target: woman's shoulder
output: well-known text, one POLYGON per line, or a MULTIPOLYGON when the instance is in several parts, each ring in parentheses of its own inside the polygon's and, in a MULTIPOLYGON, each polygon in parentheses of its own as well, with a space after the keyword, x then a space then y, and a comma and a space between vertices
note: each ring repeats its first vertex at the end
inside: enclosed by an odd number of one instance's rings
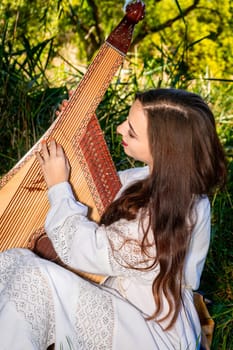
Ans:
POLYGON ((143 166, 145 167, 137 167, 128 169, 121 171, 118 172, 118 174, 120 178, 121 184, 124 185, 131 183, 135 181, 141 180, 145 178, 149 175, 149 167, 147 166, 143 166))

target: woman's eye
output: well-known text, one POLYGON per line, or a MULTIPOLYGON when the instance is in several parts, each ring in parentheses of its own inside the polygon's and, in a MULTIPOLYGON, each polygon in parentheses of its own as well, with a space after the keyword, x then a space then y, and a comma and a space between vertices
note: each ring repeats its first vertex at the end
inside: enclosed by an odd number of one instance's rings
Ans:
POLYGON ((134 138, 135 137, 131 130, 129 130, 128 133, 129 137, 134 138))

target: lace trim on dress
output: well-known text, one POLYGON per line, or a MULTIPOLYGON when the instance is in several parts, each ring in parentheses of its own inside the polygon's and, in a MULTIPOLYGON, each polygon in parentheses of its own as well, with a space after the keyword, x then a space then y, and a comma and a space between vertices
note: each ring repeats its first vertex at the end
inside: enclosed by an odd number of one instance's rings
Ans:
POLYGON ((52 302, 52 296, 49 284, 45 277, 42 274, 38 266, 35 265, 35 257, 28 254, 22 255, 17 252, 12 250, 2 254, 0 261, 0 267, 1 273, 0 278, 0 282, 3 286, 1 293, 1 298, 7 302, 13 302, 18 313, 21 314, 30 329, 34 341, 38 349, 44 349, 53 343, 55 338, 54 319, 54 306, 52 302))
POLYGON ((51 240, 53 244, 54 248, 56 252, 60 258, 65 264, 70 265, 71 263, 71 250, 73 241, 74 233, 78 232, 79 228, 80 230, 79 222, 85 219, 82 215, 77 214, 67 218, 64 223, 60 226, 54 229, 49 233, 49 237, 51 240))
POLYGON ((108 350, 113 348, 114 314, 112 296, 95 286, 94 286, 86 281, 80 279, 80 291, 78 303, 76 311, 76 321, 75 323, 77 335, 77 348, 81 350, 97 350, 95 349, 108 350))
MULTIPOLYGON (((150 269, 145 271, 139 270, 150 267, 153 264, 155 255, 155 246, 151 245, 147 250, 147 255, 141 249, 140 242, 142 235, 140 229, 138 220, 129 221, 122 219, 106 228, 106 234, 109 241, 109 260, 112 267, 115 272, 123 273, 124 276, 133 277, 133 276, 138 277, 139 276, 149 278, 150 269)), ((150 270, 154 274, 155 266, 150 270)))

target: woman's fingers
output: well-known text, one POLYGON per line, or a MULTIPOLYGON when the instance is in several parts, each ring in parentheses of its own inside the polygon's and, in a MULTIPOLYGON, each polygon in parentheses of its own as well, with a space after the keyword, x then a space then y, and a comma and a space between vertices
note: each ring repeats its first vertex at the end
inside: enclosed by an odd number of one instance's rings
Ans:
MULTIPOLYGON (((59 105, 57 111, 55 113, 58 117, 68 104, 69 101, 66 99, 64 99, 59 105)), ((68 97, 71 98, 71 97, 74 92, 74 90, 69 90, 68 93, 68 97)))
POLYGON ((36 155, 42 170, 48 188, 52 186, 61 182, 69 180, 70 171, 70 167, 69 162, 61 145, 56 143, 56 142, 53 138, 48 144, 45 140, 41 142, 41 150, 36 155))
POLYGON ((44 139, 41 143, 41 154, 44 160, 46 160, 49 156, 49 152, 47 143, 44 139))
POLYGON ((43 157, 41 156, 40 152, 37 151, 36 153, 36 157, 41 167, 43 165, 44 161, 43 157))
POLYGON ((64 99, 66 100, 63 100, 61 104, 59 104, 58 109, 55 113, 58 117, 59 116, 63 110, 64 110, 68 103, 68 100, 64 99))
POLYGON ((57 144, 56 151, 57 156, 64 156, 64 152, 62 146, 59 144, 57 144))
POLYGON ((40 147, 40 151, 37 151, 36 153, 36 157, 39 162, 40 165, 43 166, 45 161, 45 160, 49 158, 49 153, 47 145, 47 143, 44 139, 42 142, 41 140, 40 147))
POLYGON ((63 150, 61 146, 62 145, 57 144, 57 142, 53 139, 51 139, 49 143, 46 141, 44 139, 41 143, 41 149, 39 155, 39 159, 43 159, 46 160, 51 157, 56 157, 58 153, 61 155, 63 151, 63 155, 64 154, 63 150))
POLYGON ((55 140, 53 138, 50 142, 49 146, 47 146, 47 150, 49 153, 50 157, 56 157, 57 153, 57 148, 58 146, 55 140))
POLYGON ((44 140, 41 142, 41 146, 40 151, 36 152, 36 156, 38 160, 40 165, 43 166, 45 162, 50 160, 51 159, 56 157, 57 156, 61 156, 65 157, 63 149, 59 143, 58 145, 54 139, 52 139, 48 144, 46 140, 44 140))
POLYGON ((71 97, 75 90, 69 90, 68 95, 69 93, 69 99, 71 97))

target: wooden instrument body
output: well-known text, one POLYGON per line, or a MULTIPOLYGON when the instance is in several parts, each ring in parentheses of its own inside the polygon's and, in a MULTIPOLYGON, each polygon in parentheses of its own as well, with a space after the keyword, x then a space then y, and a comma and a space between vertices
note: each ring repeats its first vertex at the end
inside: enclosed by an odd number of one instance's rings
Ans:
MULTIPOLYGON (((117 174, 102 133, 94 113, 116 71, 122 63, 131 41, 134 25, 144 17, 144 4, 139 1, 135 4, 128 5, 126 15, 102 46, 71 98, 66 108, 41 138, 49 140, 53 138, 63 146, 71 165, 71 177, 70 181, 78 200, 90 207, 90 218, 97 221, 106 207, 113 199, 120 187, 120 183, 117 174)), ((40 139, 34 146, 13 169, 0 180, 0 251, 14 247, 29 247, 33 249, 34 245, 31 241, 43 233, 43 225, 49 208, 46 185, 34 153, 40 149, 40 139)))

